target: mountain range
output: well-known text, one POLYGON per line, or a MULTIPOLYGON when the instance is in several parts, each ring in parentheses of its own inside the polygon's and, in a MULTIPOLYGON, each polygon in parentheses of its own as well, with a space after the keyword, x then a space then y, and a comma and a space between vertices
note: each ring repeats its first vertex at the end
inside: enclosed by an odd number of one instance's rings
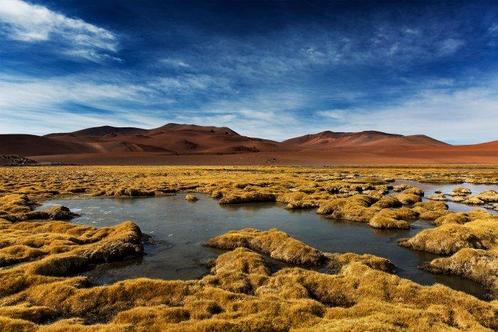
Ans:
POLYGON ((290 164, 316 165, 347 164, 400 164, 487 163, 498 163, 498 141, 469 145, 451 145, 424 135, 403 135, 386 133, 377 131, 345 132, 325 131, 293 138, 280 142, 264 139, 244 136, 226 127, 202 126, 170 123, 158 128, 150 129, 105 126, 90 128, 68 133, 56 133, 40 136, 21 134, 8 134, 0 135, 0 154, 6 155, 15 154, 42 162, 55 162, 97 164, 290 164))

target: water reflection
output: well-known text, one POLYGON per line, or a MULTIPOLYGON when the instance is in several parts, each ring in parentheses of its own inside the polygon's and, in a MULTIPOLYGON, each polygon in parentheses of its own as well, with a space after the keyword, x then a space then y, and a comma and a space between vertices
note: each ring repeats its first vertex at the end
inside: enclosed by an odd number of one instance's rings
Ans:
MULTIPOLYGON (((406 180, 396 180, 393 185, 405 184, 412 185, 418 187, 424 191, 425 195, 424 200, 428 200, 426 198, 433 194, 437 191, 439 191, 445 194, 450 194, 454 189, 458 187, 462 187, 470 189, 472 193, 471 195, 475 195, 485 191, 493 190, 498 191, 498 185, 487 185, 466 183, 452 184, 443 184, 425 183, 421 183, 416 181, 406 180)), ((449 201, 445 201, 449 209, 456 212, 467 212, 473 209, 485 210, 493 214, 497 214, 497 211, 491 209, 487 209, 479 206, 474 205, 470 205, 454 202, 449 201)))
MULTIPOLYGON (((345 252, 368 253, 388 258, 397 266, 397 274, 423 284, 442 283, 454 288, 482 297, 485 291, 474 282, 459 277, 431 274, 416 267, 436 257, 428 253, 412 251, 397 245, 398 239, 413 236, 421 230, 430 227, 430 223, 422 221, 415 222, 412 229, 399 231, 385 231, 371 228, 365 224, 343 221, 330 220, 318 215, 312 210, 287 211, 275 203, 258 203, 227 206, 220 206, 217 201, 205 195, 197 194, 200 199, 197 203, 185 202, 183 195, 154 198, 114 199, 99 198, 54 200, 44 205, 61 204, 73 210, 80 209, 82 216, 74 220, 75 223, 105 226, 116 224, 126 220, 132 220, 138 224, 144 233, 152 235, 157 244, 145 246, 147 255, 140 259, 101 265, 86 274, 97 282, 106 283, 136 277, 145 277, 169 279, 189 279, 198 278, 209 272, 208 263, 223 251, 202 246, 209 238, 234 229, 252 227, 264 230, 272 228, 277 228, 286 232, 292 236, 326 252, 345 252)), ((284 266, 274 261, 272 266, 284 266)))

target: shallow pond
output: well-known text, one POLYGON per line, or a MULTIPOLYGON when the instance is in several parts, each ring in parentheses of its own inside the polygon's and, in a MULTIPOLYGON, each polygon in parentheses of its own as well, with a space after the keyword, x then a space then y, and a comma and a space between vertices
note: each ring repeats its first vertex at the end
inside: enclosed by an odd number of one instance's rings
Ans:
MULTIPOLYGON (((416 181, 404 180, 396 180, 392 185, 405 184, 412 185, 417 187, 423 190, 425 195, 423 196, 427 197, 433 194, 437 191, 441 191, 441 192, 446 194, 450 194, 454 188, 459 187, 464 187, 470 189, 472 193, 471 196, 485 191, 492 190, 498 191, 498 185, 470 184, 472 183, 449 184, 445 184, 421 183, 416 181)), ((497 214, 497 211, 481 207, 474 205, 470 205, 448 201, 444 201, 448 206, 449 210, 460 212, 465 212, 469 211, 473 209, 482 209, 487 211, 493 214, 497 214)), ((424 200, 428 200, 425 197, 424 200)))
POLYGON ((372 229, 365 224, 330 220, 319 216, 312 210, 289 211, 274 203, 257 203, 227 206, 220 206, 217 201, 205 195, 197 194, 199 201, 192 203, 185 201, 183 194, 156 198, 114 199, 104 198, 51 200, 40 208, 59 203, 82 215, 72 222, 102 227, 116 224, 126 220, 131 220, 138 224, 144 233, 152 235, 156 245, 146 245, 146 254, 143 258, 101 265, 85 274, 97 283, 106 283, 130 278, 141 277, 172 279, 189 279, 198 278, 209 272, 207 264, 210 260, 218 256, 222 251, 205 247, 202 244, 212 237, 229 231, 248 227, 252 227, 263 230, 277 228, 306 243, 326 252, 345 252, 368 253, 388 258, 396 265, 398 275, 426 285, 441 283, 453 288, 473 294, 481 298, 485 297, 485 291, 477 283, 458 277, 432 274, 417 268, 421 264, 435 258, 435 255, 410 250, 396 245, 399 238, 414 236, 420 230, 431 227, 430 222, 418 221, 412 224, 413 229, 404 231, 384 231, 372 229))

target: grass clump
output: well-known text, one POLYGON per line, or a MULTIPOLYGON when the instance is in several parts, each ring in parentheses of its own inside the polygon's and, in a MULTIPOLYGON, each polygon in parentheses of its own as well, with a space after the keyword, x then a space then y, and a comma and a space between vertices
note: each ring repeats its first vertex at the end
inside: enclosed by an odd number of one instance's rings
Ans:
POLYGON ((347 198, 339 198, 322 204, 317 211, 317 213, 322 214, 329 218, 342 220, 346 220, 367 223, 381 208, 371 207, 377 200, 375 197, 364 195, 355 195, 347 198))
POLYGON ((191 194, 187 194, 185 197, 185 200, 189 202, 194 202, 198 201, 198 199, 195 195, 191 194))
POLYGON ((266 192, 245 192, 241 193, 230 193, 225 195, 220 199, 219 204, 237 204, 255 202, 275 202, 276 198, 275 194, 266 192))
POLYGON ((412 210, 418 213, 420 219, 433 221, 447 214, 448 206, 444 202, 438 201, 427 201, 425 202, 419 202, 415 204, 412 210))
MULTIPOLYGON (((380 329, 395 330, 400 328, 414 330, 492 330, 498 328, 498 306, 494 303, 488 303, 440 285, 426 287, 382 271, 392 268, 384 259, 370 255, 344 254, 323 254, 280 231, 259 232, 252 230, 240 230, 219 236, 215 242, 234 249, 219 256, 214 264, 210 274, 199 280, 180 281, 156 280, 143 278, 127 280, 108 285, 93 286, 83 277, 56 277, 49 256, 39 262, 28 262, 0 273, 0 282, 11 291, 0 294, 0 325, 3 329, 44 330, 90 330, 105 331, 150 330, 232 330, 241 331, 268 330, 286 331, 292 329, 327 330, 333 327, 346 330, 356 327, 376 327, 380 329), (304 262, 299 257, 324 257, 334 269, 328 274, 297 267, 289 267, 273 273, 261 254, 248 248, 253 246, 260 252, 270 255, 276 252, 285 253, 280 258, 292 262, 304 262), (44 265, 50 275, 40 274, 39 264, 44 265), (15 288, 12 282, 17 277, 20 283, 15 288)), ((91 228, 60 223, 55 226, 36 225, 35 232, 62 230, 80 238, 88 246, 86 250, 72 250, 73 257, 85 257, 87 252, 105 251, 109 244, 120 240, 128 243, 134 227, 126 224, 99 232, 91 228)))
POLYGON ((436 254, 449 255, 454 253, 463 248, 489 249, 495 246, 498 235, 498 223, 496 218, 490 218, 486 219, 481 219, 470 222, 464 225, 448 223, 432 229, 428 229, 421 232, 409 239, 400 240, 401 245, 412 249, 424 251, 436 254))
POLYGON ((468 214, 449 214, 435 221, 441 225, 433 229, 426 230, 409 239, 400 240, 400 245, 413 249, 425 251, 437 254, 447 255, 450 257, 437 258, 424 265, 425 269, 435 273, 454 274, 477 281, 489 289, 495 298, 498 294, 498 246, 497 242, 498 236, 498 217, 490 217, 469 221, 463 224, 459 223, 470 218, 468 214))
POLYGON ((498 252, 496 249, 490 250, 468 248, 464 248, 459 250, 450 257, 444 257, 435 259, 424 265, 423 268, 434 273, 450 274, 459 276, 473 280, 481 284, 491 291, 491 296, 495 299, 498 295, 498 252))
MULTIPOLYGON (((27 167, 20 169, 0 168, 0 312, 0 330, 113 331, 145 330, 158 331, 205 331, 304 330, 308 331, 393 330, 433 331, 440 330, 498 330, 498 301, 486 302, 441 285, 422 286, 392 274, 394 266, 386 259, 372 255, 348 253, 324 253, 278 230, 260 231, 249 229, 230 232, 210 240, 214 246, 228 250, 217 258, 209 274, 198 280, 156 280, 144 278, 130 279, 107 285, 96 286, 78 273, 95 265, 143 254, 141 230, 130 221, 113 227, 95 228, 51 219, 62 219, 66 211, 35 215, 37 202, 58 196, 72 195, 122 197, 158 196, 182 191, 206 193, 226 204, 264 201, 284 203, 288 209, 315 208, 327 217, 369 223, 374 219, 411 223, 415 215, 442 225, 402 242, 415 249, 450 255, 432 260, 425 268, 436 273, 455 274, 478 281, 492 290, 496 290, 496 218, 479 212, 452 213, 439 204, 419 203, 423 195, 420 189, 408 185, 394 186, 396 194, 388 195, 392 179, 453 183, 463 182, 498 184, 498 171, 491 167, 414 168, 406 167, 363 168, 239 167, 165 167, 161 166, 105 167, 27 167), (268 256, 285 262, 286 267, 272 273, 268 256)), ((493 204, 493 192, 474 199, 481 204, 493 204)))
MULTIPOLYGON (((377 213, 372 217, 368 223, 370 227, 382 229, 410 229, 410 222, 403 220, 403 214, 398 213, 398 211, 393 209, 383 209, 377 213)), ((409 208, 405 210, 412 212, 409 208)))
POLYGON ((276 229, 272 229, 267 231, 259 231, 253 228, 247 228, 237 231, 232 231, 217 237, 210 239, 207 243, 208 246, 226 250, 233 249, 240 247, 244 247, 267 255, 275 259, 283 261, 292 264, 314 266, 322 264, 325 259, 323 253, 291 237, 287 234, 276 229))
POLYGON ((31 211, 36 205, 36 203, 30 199, 27 195, 23 194, 8 194, 0 197, 0 217, 4 217, 13 214, 18 214, 27 213, 31 211))
POLYGON ((483 210, 475 209, 468 212, 450 212, 441 216, 434 221, 436 225, 451 224, 464 224, 471 221, 478 219, 484 219, 492 217, 490 213, 483 210))

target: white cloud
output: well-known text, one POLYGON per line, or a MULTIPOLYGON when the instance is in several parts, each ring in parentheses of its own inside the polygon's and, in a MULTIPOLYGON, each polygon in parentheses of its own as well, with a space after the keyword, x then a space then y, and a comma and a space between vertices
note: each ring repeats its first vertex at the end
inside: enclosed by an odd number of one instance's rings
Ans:
POLYGON ((331 130, 344 131, 379 130, 393 133, 410 134, 425 134, 452 143, 476 143, 498 139, 496 128, 498 121, 498 80, 482 86, 463 88, 454 90, 448 89, 424 90, 413 96, 409 97, 398 103, 379 107, 380 106, 367 107, 345 110, 329 110, 318 112, 324 122, 328 122, 331 130))
MULTIPOLYGON (((90 77, 71 76, 48 79, 40 79, 28 77, 0 75, 0 133, 22 133, 45 134, 51 132, 81 129, 83 127, 108 124, 113 125, 134 125, 148 127, 153 127, 161 123, 156 114, 152 114, 146 110, 151 99, 157 102, 154 90, 146 86, 111 80, 106 82, 96 81, 90 77), (102 110, 102 112, 75 112, 71 110, 71 104, 80 105, 84 108, 102 110)), ((164 95, 160 100, 163 104, 173 102, 164 95)))
POLYGON ((335 120, 340 121, 344 120, 346 116, 348 111, 343 109, 331 109, 333 110, 318 111, 316 115, 335 120))
POLYGON ((498 33, 498 23, 496 23, 491 26, 490 27, 488 30, 489 33, 493 35, 496 35, 494 34, 498 33))
POLYGON ((220 100, 206 104, 199 109, 179 111, 171 121, 193 123, 205 125, 227 126, 243 135, 278 140, 284 139, 300 132, 303 127, 302 115, 295 113, 307 104, 307 98, 302 94, 295 92, 266 91, 243 96, 233 99, 220 100))
MULTIPOLYGON (((197 69, 207 68, 219 74, 253 82, 258 81, 267 83, 273 80, 286 85, 296 82, 300 84, 307 79, 307 74, 313 75, 319 69, 340 73, 360 65, 372 66, 397 71, 409 68, 416 64, 427 63, 454 55, 463 49, 467 42, 454 27, 445 27, 439 20, 415 21, 401 26, 376 21, 363 33, 359 34, 357 30, 345 31, 334 29, 325 29, 321 24, 297 24, 287 29, 277 30, 267 34, 248 38, 243 40, 226 38, 208 39, 199 46, 209 58, 209 62, 199 62, 190 64, 197 69)), ((200 60, 205 61, 203 55, 200 60)), ((172 60, 167 62, 173 64, 172 60)))
POLYGON ((191 66, 183 60, 170 58, 164 58, 158 61, 160 62, 160 63, 165 65, 166 66, 176 68, 190 68, 191 66))
POLYGON ((459 49, 465 45, 465 42, 461 40, 452 38, 448 38, 440 42, 439 46, 438 53, 441 56, 445 56, 450 55, 454 53, 459 50, 459 49))
MULTIPOLYGON (((498 139, 495 128, 498 121, 498 80, 482 81, 480 85, 462 88, 453 80, 435 78, 420 83, 418 91, 396 103, 367 105, 351 109, 333 109, 303 113, 314 104, 315 94, 301 89, 263 89, 249 93, 235 94, 229 80, 224 82, 207 75, 181 75, 173 77, 155 77, 143 80, 108 72, 97 76, 75 75, 42 79, 19 75, 0 75, 0 133, 26 133, 45 134, 50 132, 76 130, 85 127, 101 125, 136 126, 151 128, 170 122, 194 123, 208 125, 227 126, 245 135, 281 140, 307 133, 325 130, 346 131, 377 130, 405 134, 425 134, 452 143, 472 143, 498 139), (209 97, 202 103, 195 103, 197 93, 210 95, 214 90, 223 92, 209 97), (81 106, 81 110, 73 108, 81 106)), ((338 101, 361 99, 368 100, 368 96, 331 91, 328 97, 338 101)))
POLYGON ((202 74, 185 74, 187 75, 182 75, 170 77, 160 77, 149 83, 150 87, 166 93, 171 93, 190 94, 195 91, 209 90, 211 92, 215 92, 219 90, 230 90, 230 82, 226 78, 220 77, 214 77, 202 74))
POLYGON ((0 26, 1 30, 6 37, 12 40, 27 42, 43 42, 52 41, 62 43, 65 48, 63 53, 93 61, 100 61, 105 58, 105 53, 113 53, 117 52, 118 42, 115 34, 105 29, 89 23, 77 18, 70 18, 40 5, 33 4, 20 0, 0 0, 0 26))
POLYGON ((185 112, 177 109, 178 100, 182 98, 190 99, 194 94, 216 91, 224 91, 231 88, 225 80, 218 80, 206 75, 190 75, 174 77, 155 77, 130 81, 129 77, 110 72, 93 75, 73 75, 43 79, 29 76, 0 74, 0 133, 24 133, 45 134, 49 132, 75 130, 84 127, 107 124, 112 125, 133 125, 148 128, 159 126, 165 122, 179 120, 185 112))

